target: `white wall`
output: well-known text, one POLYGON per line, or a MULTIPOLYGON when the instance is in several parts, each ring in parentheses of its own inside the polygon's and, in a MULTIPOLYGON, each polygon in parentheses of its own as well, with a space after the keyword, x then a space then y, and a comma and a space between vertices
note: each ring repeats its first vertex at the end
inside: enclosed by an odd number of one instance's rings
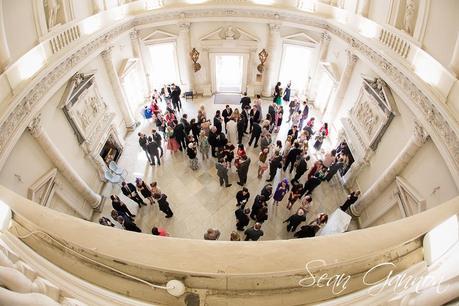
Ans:
POLYGON ((0 3, 3 3, 3 8, 4 24, 8 45, 11 55, 11 62, 13 62, 36 45, 38 41, 38 35, 35 26, 34 15, 32 3, 32 0, 5 0, 0 3))
POLYGON ((71 0, 69 1, 73 1, 72 4, 74 12, 74 18, 77 20, 85 18, 92 15, 93 11, 93 9, 92 4, 93 0, 71 0))
POLYGON ((386 0, 371 0, 370 3, 368 18, 380 24, 386 24, 386 17, 389 12, 390 8, 390 2, 386 0))
POLYGON ((448 67, 452 55, 459 30, 459 1, 455 0, 438 0, 436 1, 430 1, 430 9, 423 45, 424 49, 446 67, 448 67))

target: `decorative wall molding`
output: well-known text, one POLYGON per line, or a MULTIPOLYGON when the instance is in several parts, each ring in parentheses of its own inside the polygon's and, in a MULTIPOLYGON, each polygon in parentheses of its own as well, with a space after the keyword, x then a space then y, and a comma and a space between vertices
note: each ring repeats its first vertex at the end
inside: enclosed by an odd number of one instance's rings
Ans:
POLYGON ((245 18, 249 21, 267 22, 271 20, 276 20, 278 24, 284 21, 302 27, 316 30, 321 32, 325 30, 347 43, 359 54, 359 58, 364 58, 383 74, 384 80, 403 96, 412 101, 410 108, 414 109, 414 113, 423 121, 429 130, 429 134, 433 136, 434 141, 450 169, 454 179, 459 184, 459 134, 457 124, 440 101, 411 70, 405 67, 398 68, 389 57, 380 53, 376 45, 370 46, 358 37, 347 32, 342 28, 328 23, 325 19, 298 12, 261 8, 232 7, 231 9, 219 7, 215 7, 211 10, 207 8, 189 8, 184 12, 184 8, 161 11, 152 11, 147 15, 142 15, 102 31, 90 41, 84 41, 80 47, 68 51, 68 55, 57 61, 52 65, 39 73, 30 84, 16 97, 20 99, 13 101, 10 113, 2 118, 0 129, 0 168, 4 163, 6 158, 34 113, 38 112, 41 99, 49 92, 60 78, 73 68, 81 64, 88 56, 115 39, 121 34, 131 30, 135 27, 150 27, 155 24, 176 24, 178 20, 192 21, 194 19, 201 21, 208 19, 230 20, 234 18, 245 18))

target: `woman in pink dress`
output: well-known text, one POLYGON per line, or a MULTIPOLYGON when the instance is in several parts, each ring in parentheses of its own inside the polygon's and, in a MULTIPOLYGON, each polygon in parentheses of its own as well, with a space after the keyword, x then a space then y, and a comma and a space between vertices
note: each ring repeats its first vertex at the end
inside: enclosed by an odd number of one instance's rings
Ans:
POLYGON ((169 125, 168 125, 166 129, 167 148, 169 150, 173 153, 177 152, 179 149, 179 145, 177 141, 173 136, 174 132, 173 128, 169 125))

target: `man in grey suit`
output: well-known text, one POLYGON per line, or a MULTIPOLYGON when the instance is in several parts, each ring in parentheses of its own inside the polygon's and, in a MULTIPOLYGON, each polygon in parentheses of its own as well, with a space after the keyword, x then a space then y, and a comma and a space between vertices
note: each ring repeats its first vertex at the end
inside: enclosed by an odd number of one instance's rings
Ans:
POLYGON ((220 182, 220 186, 224 186, 223 185, 225 182, 225 187, 229 187, 233 184, 229 184, 228 181, 228 169, 223 159, 219 159, 217 163, 216 162, 217 175, 219 176, 220 182))

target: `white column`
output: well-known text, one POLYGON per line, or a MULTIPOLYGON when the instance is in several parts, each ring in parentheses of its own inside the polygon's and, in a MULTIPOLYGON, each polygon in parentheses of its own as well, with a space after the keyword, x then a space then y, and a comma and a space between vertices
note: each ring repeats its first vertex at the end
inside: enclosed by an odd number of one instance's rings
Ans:
POLYGON ((148 74, 146 73, 144 57, 143 58, 141 47, 141 43, 142 43, 138 34, 139 30, 134 30, 130 32, 130 35, 132 46, 134 58, 135 57, 139 59, 141 74, 142 72, 144 83, 145 81, 145 89, 148 90, 148 94, 151 94, 152 90, 149 81, 148 74))
POLYGON ((190 30, 190 22, 183 22, 179 24, 179 33, 177 39, 177 50, 179 61, 179 67, 181 67, 181 72, 182 83, 186 85, 187 90, 193 90, 193 81, 194 77, 193 72, 192 63, 190 55, 191 49, 189 32, 190 30))
POLYGON ((347 58, 346 64, 344 68, 340 78, 340 82, 337 89, 334 100, 331 104, 328 105, 324 117, 325 121, 333 123, 340 109, 345 95, 349 86, 349 83, 356 63, 359 58, 349 50, 346 50, 347 58))
POLYGON ((359 0, 358 3, 357 10, 357 14, 362 16, 364 17, 368 17, 370 2, 370 0, 359 0))
POLYGON ((6 37, 6 34, 4 26, 3 5, 2 0, 0 0, 0 73, 2 73, 10 62, 10 53, 6 37))
POLYGON ((325 61, 328 53, 329 44, 331 40, 331 36, 326 32, 322 32, 321 36, 316 63, 314 64, 312 69, 310 73, 311 77, 311 80, 309 80, 307 90, 307 95, 310 96, 311 92, 315 92, 316 85, 317 87, 320 80, 318 79, 319 73, 319 68, 320 62, 321 62, 325 61))
POLYGON ((363 195, 355 204, 351 206, 351 212, 356 216, 360 216, 363 211, 393 182, 398 174, 405 168, 418 151, 421 146, 426 142, 428 135, 422 126, 417 121, 415 124, 414 133, 405 146, 385 171, 378 179, 363 195))
POLYGON ((125 122, 126 128, 130 131, 134 131, 136 124, 131 109, 124 94, 113 60, 112 49, 114 47, 109 47, 108 49, 104 50, 101 54, 113 89, 115 98, 117 101, 122 113, 123 118, 125 122))
POLYGON ((41 122, 40 114, 33 119, 28 128, 31 134, 37 141, 40 146, 57 168, 59 171, 81 195, 94 209, 98 208, 101 203, 101 196, 92 190, 88 185, 67 161, 43 129, 41 122))
POLYGON ((279 69, 281 53, 281 43, 280 28, 280 24, 269 24, 269 34, 267 52, 268 52, 268 56, 263 74, 263 85, 262 96, 268 97, 272 95, 272 88, 274 87, 279 69))

